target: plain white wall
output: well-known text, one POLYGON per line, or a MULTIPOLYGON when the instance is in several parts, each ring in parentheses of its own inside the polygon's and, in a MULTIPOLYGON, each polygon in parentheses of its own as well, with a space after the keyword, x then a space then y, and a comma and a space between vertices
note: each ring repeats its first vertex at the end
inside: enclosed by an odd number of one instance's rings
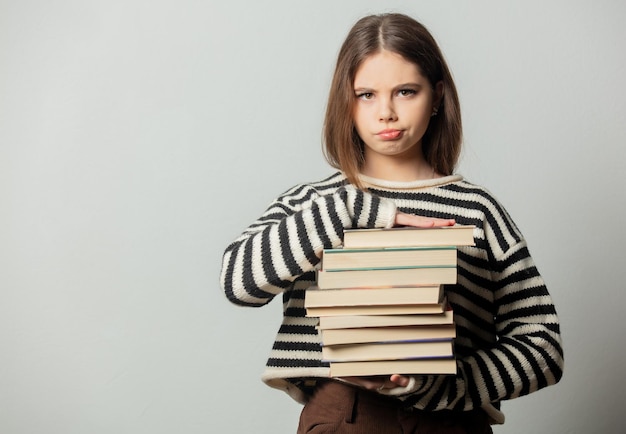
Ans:
POLYGON ((626 304, 623 279, 625 144, 626 4, 618 1, 342 1, 147 1, 23 0, 0 4, 0 432, 8 434, 55 433, 294 433, 300 407, 284 394, 264 386, 259 379, 281 317, 279 300, 260 310, 230 306, 220 291, 218 278, 222 249, 262 212, 273 197, 298 182, 320 179, 331 172, 320 154, 321 123, 329 79, 339 45, 355 20, 364 14, 394 10, 408 13, 428 26, 439 41, 456 78, 464 111, 465 149, 459 172, 492 190, 508 208, 529 241, 532 252, 557 304, 565 340, 566 370, 561 384, 503 405, 508 421, 497 433, 619 433, 625 392, 623 308, 626 304))

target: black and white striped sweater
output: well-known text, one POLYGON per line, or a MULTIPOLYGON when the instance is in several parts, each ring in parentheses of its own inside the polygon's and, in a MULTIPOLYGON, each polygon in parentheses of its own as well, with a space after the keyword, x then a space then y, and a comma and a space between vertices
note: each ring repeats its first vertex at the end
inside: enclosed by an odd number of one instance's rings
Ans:
POLYGON ((226 249, 222 263, 221 284, 229 300, 241 306, 263 306, 282 292, 284 316, 262 379, 271 386, 284 390, 301 403, 306 401, 307 387, 316 378, 329 377, 329 366, 322 361, 320 342, 316 328, 317 319, 305 317, 304 298, 306 289, 315 282, 314 270, 320 261, 323 249, 340 247, 345 228, 391 227, 397 210, 423 216, 455 219, 457 223, 475 225, 475 246, 458 248, 458 284, 445 287, 448 298, 453 308, 457 330, 455 349, 459 356, 457 376, 420 376, 405 390, 391 392, 409 406, 432 411, 445 409, 466 410, 483 407, 496 422, 503 423, 503 416, 497 409, 499 401, 527 394, 557 382, 562 376, 563 360, 558 319, 550 296, 534 264, 522 235, 506 211, 489 192, 457 175, 426 181, 395 183, 363 177, 369 190, 364 192, 346 184, 344 174, 336 173, 323 181, 295 186, 272 202, 266 212, 226 249))

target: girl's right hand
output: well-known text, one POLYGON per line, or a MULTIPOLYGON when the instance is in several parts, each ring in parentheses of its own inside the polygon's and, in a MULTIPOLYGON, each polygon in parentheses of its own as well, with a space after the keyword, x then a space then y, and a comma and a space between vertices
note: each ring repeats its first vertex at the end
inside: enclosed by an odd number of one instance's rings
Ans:
POLYGON ((435 227, 448 226, 452 226, 456 223, 454 219, 447 219, 433 218, 414 215, 405 213, 398 211, 395 217, 394 226, 410 226, 424 228, 435 227))

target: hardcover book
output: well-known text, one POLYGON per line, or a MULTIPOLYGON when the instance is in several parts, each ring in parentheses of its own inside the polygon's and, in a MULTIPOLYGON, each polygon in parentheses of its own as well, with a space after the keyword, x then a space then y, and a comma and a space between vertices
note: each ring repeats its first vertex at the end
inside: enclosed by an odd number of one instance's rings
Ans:
POLYGON ((306 315, 310 317, 338 316, 349 315, 403 315, 426 314, 440 314, 444 312, 447 302, 444 296, 440 303, 432 304, 417 304, 395 305, 368 305, 346 306, 329 306, 311 307, 307 308, 306 315))
POLYGON ((392 315, 340 315, 319 317, 319 328, 322 330, 330 329, 353 328, 392 327, 418 325, 423 326, 430 325, 453 324, 453 311, 449 308, 442 313, 430 314, 404 314, 392 315))
POLYGON ((441 284, 456 284, 457 274, 456 266, 447 266, 445 267, 391 268, 342 271, 328 271, 318 270, 317 275, 317 286, 322 289, 397 286, 407 286, 441 284))
POLYGON ((455 246, 441 246, 439 247, 416 247, 394 248, 360 249, 326 249, 323 253, 322 269, 326 271, 343 270, 354 270, 374 268, 383 268, 437 266, 457 266, 457 250, 455 246))
POLYGON ((404 342, 413 340, 428 341, 447 339, 451 339, 456 337, 456 329, 453 323, 444 325, 422 326, 375 327, 339 329, 320 329, 322 339, 324 346, 334 345, 367 343, 404 342))
POLYGON ((439 359, 392 360, 331 363, 330 364, 330 376, 335 377, 387 375, 391 373, 408 375, 413 374, 418 374, 427 375, 431 374, 446 375, 453 375, 457 373, 457 366, 455 358, 443 358, 439 359))
POLYGON ((371 360, 399 360, 408 359, 452 357, 454 355, 453 350, 453 344, 451 339, 437 341, 411 341, 395 343, 370 343, 338 345, 323 346, 322 350, 323 360, 330 362, 364 361, 371 360))
POLYGON ((474 226, 470 225, 456 225, 451 226, 428 228, 404 227, 365 229, 350 229, 344 231, 344 248, 369 248, 392 247, 425 246, 470 246, 475 244, 473 234, 474 230, 474 226))
POLYGON ((307 289, 305 299, 305 307, 346 306, 371 305, 391 305, 414 304, 436 304, 440 302, 443 296, 443 285, 423 285, 425 286, 404 287, 372 288, 319 289, 315 287, 307 289))

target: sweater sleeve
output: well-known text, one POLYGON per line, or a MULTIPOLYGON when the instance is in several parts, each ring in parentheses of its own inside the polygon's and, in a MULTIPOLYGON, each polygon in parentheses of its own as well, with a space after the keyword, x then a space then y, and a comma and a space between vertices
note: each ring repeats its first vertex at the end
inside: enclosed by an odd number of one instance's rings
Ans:
POLYGON ((320 194, 313 186, 301 185, 293 188, 274 200, 262 216, 249 227, 232 243, 227 247, 223 256, 221 275, 221 285, 228 299, 235 304, 246 306, 261 306, 266 304, 285 289, 299 276, 314 269, 319 262, 324 248, 338 247, 343 242, 343 229, 350 228, 392 227, 397 209, 394 203, 357 189, 350 185, 341 187, 328 194, 320 194))
MULTIPOLYGON (((529 253, 526 243, 519 232, 511 244, 503 241, 503 232, 487 228, 485 237, 498 245, 491 250, 496 253, 491 259, 491 270, 484 275, 485 286, 493 288, 493 318, 495 326, 496 340, 490 347, 479 350, 457 360, 457 376, 417 376, 411 391, 403 397, 410 406, 432 411, 445 409, 466 410, 477 408, 493 409, 492 403, 525 395, 558 382, 562 375, 564 358, 561 342, 559 321, 551 297, 529 253), (503 245, 507 246, 505 250, 500 250, 503 245)), ((515 224, 509 220, 507 225, 516 232, 515 224)), ((504 211, 504 219, 509 219, 504 211)))

